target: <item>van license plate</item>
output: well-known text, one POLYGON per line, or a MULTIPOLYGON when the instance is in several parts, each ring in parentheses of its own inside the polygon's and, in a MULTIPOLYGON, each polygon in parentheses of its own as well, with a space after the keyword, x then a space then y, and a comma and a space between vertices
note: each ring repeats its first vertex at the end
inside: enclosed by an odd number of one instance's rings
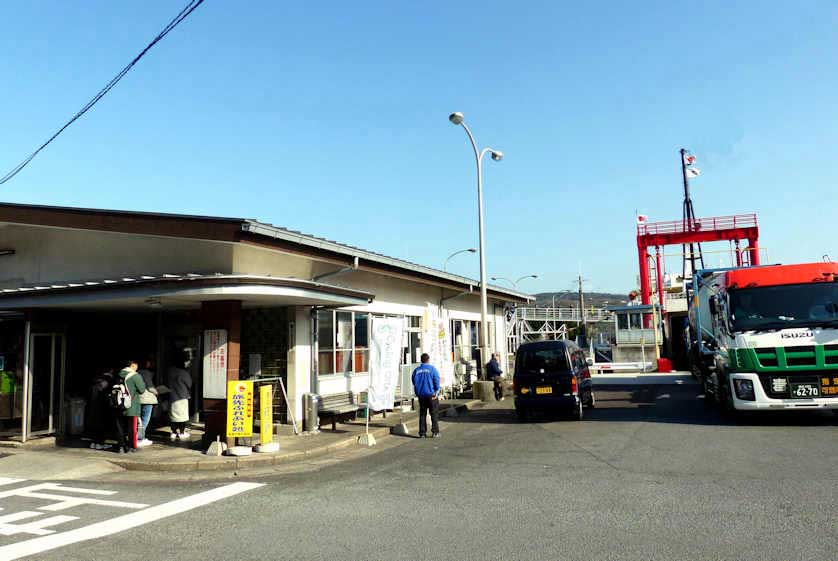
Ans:
POLYGON ((791 397, 796 398, 811 398, 820 397, 820 389, 818 383, 800 383, 790 382, 790 389, 791 397))
POLYGON ((552 394, 553 392, 553 388, 551 387, 537 387, 536 390, 536 394, 552 394))

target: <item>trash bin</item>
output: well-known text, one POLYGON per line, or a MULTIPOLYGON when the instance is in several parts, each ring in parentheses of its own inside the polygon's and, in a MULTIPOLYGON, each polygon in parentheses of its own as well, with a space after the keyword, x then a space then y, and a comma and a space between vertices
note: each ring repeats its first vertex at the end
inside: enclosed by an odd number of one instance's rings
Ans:
POLYGON ((307 432, 315 432, 319 430, 319 411, 320 397, 318 394, 310 393, 305 393, 303 396, 303 430, 307 432))
POLYGON ((70 435, 78 436, 84 433, 84 426, 86 399, 76 397, 67 399, 67 409, 69 418, 67 430, 70 435))

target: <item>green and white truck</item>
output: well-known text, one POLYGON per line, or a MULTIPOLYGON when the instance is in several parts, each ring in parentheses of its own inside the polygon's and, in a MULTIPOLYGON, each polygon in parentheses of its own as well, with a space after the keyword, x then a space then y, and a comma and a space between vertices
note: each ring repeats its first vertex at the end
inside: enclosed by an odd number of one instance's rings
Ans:
POLYGON ((688 342, 693 373, 703 385, 706 399, 716 400, 726 410, 799 410, 830 409, 838 413, 838 262, 793 264, 696 271, 690 296, 688 342))

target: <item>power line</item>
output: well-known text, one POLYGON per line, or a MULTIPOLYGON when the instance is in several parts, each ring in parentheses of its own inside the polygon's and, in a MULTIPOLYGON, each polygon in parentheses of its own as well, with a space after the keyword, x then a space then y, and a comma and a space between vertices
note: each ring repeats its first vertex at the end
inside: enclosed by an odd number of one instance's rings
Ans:
POLYGON ((10 171, 0 179, 0 185, 4 184, 15 176, 25 167, 45 148, 73 123, 90 109, 116 85, 151 48, 161 40, 205 1, 203 0, 191 0, 180 13, 172 19, 156 37, 129 63, 69 120, 46 141, 10 171))

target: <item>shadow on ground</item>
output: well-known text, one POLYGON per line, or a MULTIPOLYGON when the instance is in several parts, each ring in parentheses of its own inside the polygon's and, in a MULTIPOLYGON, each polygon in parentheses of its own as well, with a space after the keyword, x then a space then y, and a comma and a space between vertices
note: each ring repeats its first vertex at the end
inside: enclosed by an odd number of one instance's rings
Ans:
MULTIPOLYGON (((776 411, 752 413, 748 412, 723 413, 712 403, 706 403, 704 395, 695 387, 663 386, 632 386, 623 388, 613 387, 596 391, 596 408, 584 410, 584 422, 638 422, 684 424, 710 426, 838 426, 838 416, 828 411, 776 411)), ((571 422, 567 416, 546 413, 538 415, 530 415, 531 419, 527 421, 519 421, 513 408, 514 398, 508 398, 505 402, 482 409, 474 410, 460 416, 443 418, 445 422, 462 423, 526 424, 530 422, 571 422)))

